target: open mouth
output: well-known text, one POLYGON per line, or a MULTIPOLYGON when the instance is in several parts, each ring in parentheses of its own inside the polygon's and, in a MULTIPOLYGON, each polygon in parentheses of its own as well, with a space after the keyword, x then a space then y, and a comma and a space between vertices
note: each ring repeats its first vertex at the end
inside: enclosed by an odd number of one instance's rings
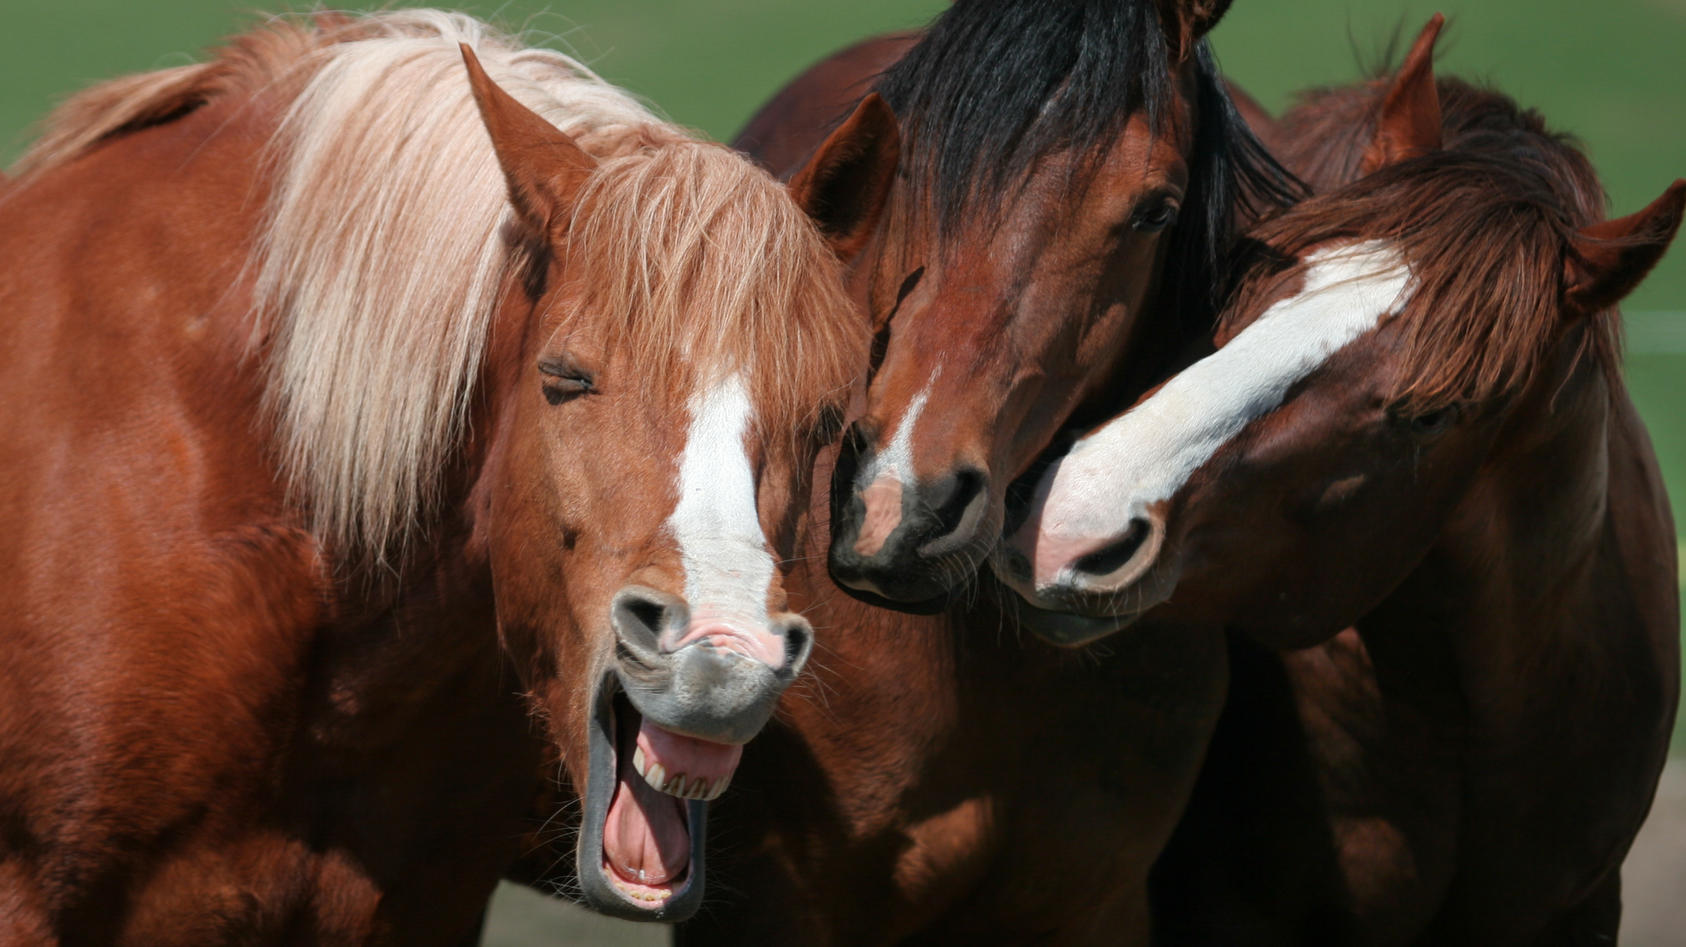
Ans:
POLYGON ((585 824, 577 856, 582 886, 594 909, 637 920, 678 921, 692 914, 701 900, 707 801, 719 796, 729 784, 741 755, 741 747, 705 741, 670 731, 645 719, 623 694, 612 672, 600 683, 591 723, 589 773, 585 802, 585 824))

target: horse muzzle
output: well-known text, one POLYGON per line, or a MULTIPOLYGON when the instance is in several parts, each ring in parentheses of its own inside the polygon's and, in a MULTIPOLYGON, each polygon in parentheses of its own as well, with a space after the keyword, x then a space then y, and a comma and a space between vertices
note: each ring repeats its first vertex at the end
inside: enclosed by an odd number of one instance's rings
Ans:
POLYGON ((724 620, 694 621, 684 600, 643 586, 628 586, 615 595, 610 616, 616 639, 615 658, 598 683, 592 705, 585 818, 577 859, 582 890, 594 910, 635 920, 680 921, 693 914, 702 899, 707 803, 727 789, 746 743, 768 722, 779 696, 799 674, 812 648, 812 627, 797 615, 778 616, 759 629, 724 620))

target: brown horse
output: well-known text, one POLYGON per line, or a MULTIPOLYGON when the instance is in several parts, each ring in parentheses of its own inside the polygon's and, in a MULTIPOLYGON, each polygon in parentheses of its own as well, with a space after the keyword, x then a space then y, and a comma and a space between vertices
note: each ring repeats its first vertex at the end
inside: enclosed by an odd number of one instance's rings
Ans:
MULTIPOLYGON (((873 225, 873 194, 831 208, 836 182, 808 175, 791 192, 729 150, 691 139, 560 54, 518 47, 462 15, 409 11, 267 27, 239 38, 212 62, 121 80, 85 92, 59 111, 0 201, 0 308, 12 318, 0 356, 7 450, 0 457, 0 567, 14 600, 0 631, 0 940, 7 943, 470 942, 494 882, 520 852, 536 774, 547 765, 583 797, 578 885, 593 907, 633 917, 682 917, 702 896, 703 814, 812 646, 810 626, 788 609, 782 571, 801 541, 815 451, 831 438, 867 358, 870 328, 846 298, 835 248, 873 225), (117 390, 92 377, 112 365, 124 370, 117 390)), ((827 165, 844 174, 895 160, 893 135, 827 165)))
POLYGON ((1255 260, 1221 322, 1216 350, 1078 444, 1045 475, 999 572, 1039 604, 1118 618, 1227 625, 1271 648, 1322 647, 1276 656, 1239 643, 1230 708, 1186 822, 1155 876, 1159 934, 1164 943, 1582 944, 1615 942, 1620 913, 1619 867, 1648 809, 1665 757, 1679 689, 1678 610, 1672 519, 1649 441, 1618 376, 1616 303, 1642 279, 1674 237, 1686 202, 1686 180, 1634 216, 1602 222, 1601 192, 1585 156, 1502 95, 1431 75, 1435 19, 1395 80, 1315 95, 1283 121, 1300 153, 1288 156, 1322 181, 1355 178, 1254 229, 1255 260))
POLYGON ((852 289, 881 332, 872 383, 835 468, 829 566, 838 583, 867 600, 927 611, 970 578, 999 533, 1006 490, 1083 405, 1117 404, 1118 391, 1141 385, 1190 330, 1208 325, 1214 272, 1237 209, 1257 198, 1281 199, 1283 181, 1235 114, 1201 39, 1229 5, 1205 0, 1089 0, 1053 6, 1028 0, 962 0, 921 36, 897 34, 852 47, 811 69, 763 108, 737 140, 778 172, 790 173, 869 87, 888 102, 903 125, 906 146, 887 212, 852 270, 852 289))

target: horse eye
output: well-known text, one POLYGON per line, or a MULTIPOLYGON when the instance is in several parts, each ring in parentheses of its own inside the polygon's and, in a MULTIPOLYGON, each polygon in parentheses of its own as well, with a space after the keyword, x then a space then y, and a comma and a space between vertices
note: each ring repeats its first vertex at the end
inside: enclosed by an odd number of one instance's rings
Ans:
POLYGON ((843 426, 843 413, 840 409, 829 407, 822 410, 814 426, 813 435, 816 441, 821 444, 830 444, 840 436, 843 426))
POLYGON ((540 360, 538 367, 544 377, 541 382, 544 396, 549 404, 557 405, 596 390, 591 374, 569 360, 560 358, 548 358, 540 360))
POLYGON ((1408 418, 1408 425, 1412 434, 1421 437, 1432 436, 1443 432, 1459 419, 1461 412, 1459 405, 1455 404, 1408 418))
POLYGON ((1161 199, 1139 209, 1131 219, 1131 228, 1139 232, 1148 233, 1159 232, 1174 224, 1177 218, 1179 209, 1174 201, 1167 199, 1161 199))

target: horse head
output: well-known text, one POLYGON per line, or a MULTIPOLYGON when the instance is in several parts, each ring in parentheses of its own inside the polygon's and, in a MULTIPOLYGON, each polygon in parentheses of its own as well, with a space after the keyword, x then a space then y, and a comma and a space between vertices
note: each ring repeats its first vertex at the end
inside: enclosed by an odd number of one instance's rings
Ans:
MULTIPOLYGON (((873 224, 878 200, 870 193, 838 200, 843 188, 879 189, 895 159, 893 127, 786 189, 724 148, 647 127, 618 151, 595 156, 493 83, 465 47, 475 97, 507 183, 514 214, 508 238, 528 264, 493 324, 484 466, 474 487, 475 535, 490 564, 499 630, 585 804, 578 863, 581 888, 594 907, 623 916, 671 920, 688 916, 700 900, 705 804, 726 789, 745 743, 761 728, 812 652, 814 629, 788 607, 785 576, 803 530, 814 454, 835 435, 867 356, 869 328, 842 291, 842 263, 873 224)), ((868 103, 860 124, 883 117, 868 103)))
POLYGON ((851 279, 856 298, 873 313, 879 336, 874 376, 847 434, 833 475, 830 574, 853 595, 906 610, 931 610, 971 576, 1001 532, 1008 490, 1076 414, 1145 379, 1139 366, 1156 363, 1198 312, 1183 320, 1153 314, 1166 303, 1158 282, 1170 259, 1205 289, 1203 261, 1232 210, 1227 125, 1234 119, 1199 39, 1220 18, 1227 3, 1079 3, 1053 17, 1036 4, 956 5, 877 85, 903 124, 908 143, 886 215, 851 279))

